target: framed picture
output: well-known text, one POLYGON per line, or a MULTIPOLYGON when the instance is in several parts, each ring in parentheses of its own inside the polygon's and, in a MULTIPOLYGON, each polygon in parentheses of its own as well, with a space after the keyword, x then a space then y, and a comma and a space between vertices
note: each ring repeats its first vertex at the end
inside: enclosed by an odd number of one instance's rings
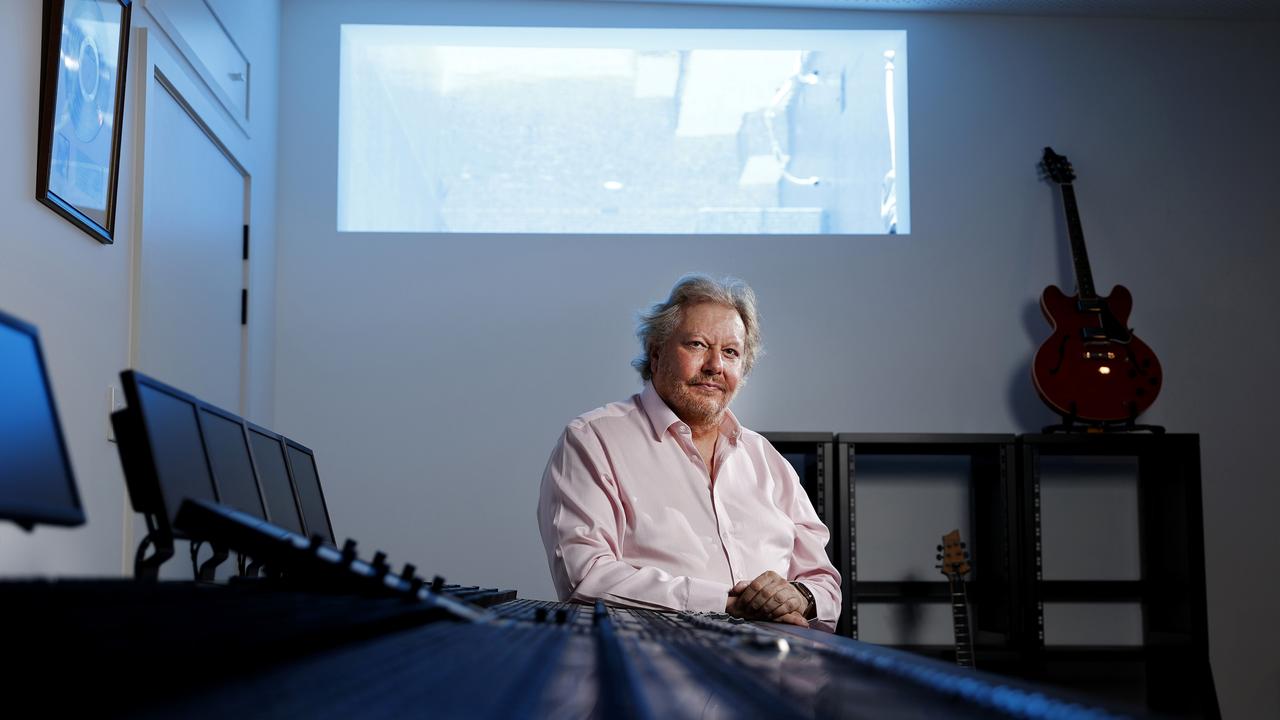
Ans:
POLYGON ((44 0, 41 84, 36 198, 103 243, 113 243, 131 0, 44 0))

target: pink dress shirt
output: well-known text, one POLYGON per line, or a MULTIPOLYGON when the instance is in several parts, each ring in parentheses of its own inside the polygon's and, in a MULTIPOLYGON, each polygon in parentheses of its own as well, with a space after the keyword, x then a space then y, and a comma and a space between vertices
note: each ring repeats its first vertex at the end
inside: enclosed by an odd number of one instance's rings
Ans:
POLYGON ((788 580, 803 582, 815 598, 817 617, 810 625, 833 632, 840 608, 840 578, 824 551, 830 533, 818 518, 792 467, 761 435, 741 426, 731 412, 726 412, 715 453, 716 476, 711 477, 694 444, 690 430, 661 399, 650 382, 639 395, 581 415, 569 424, 547 463, 541 486, 537 518, 559 599, 606 603, 655 609, 724 612, 730 587, 771 569, 788 580))

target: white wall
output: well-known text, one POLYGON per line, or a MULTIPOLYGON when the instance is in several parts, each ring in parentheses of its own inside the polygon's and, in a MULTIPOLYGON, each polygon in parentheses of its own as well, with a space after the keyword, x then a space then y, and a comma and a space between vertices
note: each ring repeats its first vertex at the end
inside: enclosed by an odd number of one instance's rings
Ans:
MULTIPOLYGON (((0 12, 0 94, 0 135, 7 161, 0 166, 0 308, 39 326, 76 478, 89 521, 85 527, 68 529, 40 528, 28 535, 9 525, 0 525, 0 575, 118 575, 131 569, 134 547, 126 547, 127 496, 115 445, 108 442, 109 389, 129 362, 131 269, 135 230, 135 187, 140 187, 136 154, 140 140, 134 134, 141 63, 130 57, 125 104, 115 244, 103 246, 34 199, 43 2, 4 2, 0 12)), ((221 0, 215 4, 246 54, 254 61, 252 138, 249 165, 255 179, 250 198, 256 255, 252 265, 248 415, 265 423, 273 421, 275 225, 275 169, 277 46, 280 8, 277 2, 221 0)), ((151 41, 164 43, 176 57, 178 53, 140 3, 134 4, 132 46, 136 43, 136 28, 148 27, 151 41)))
POLYGON ((745 423, 757 429, 880 432, 1027 432, 1053 419, 1031 391, 1028 362, 1048 331, 1036 304, 1045 284, 1073 287, 1057 190, 1037 181, 1036 163, 1045 144, 1071 157, 1079 174, 1077 189, 1098 288, 1127 284, 1137 300, 1132 325, 1163 359, 1167 385, 1145 420, 1202 436, 1212 661, 1227 717, 1280 717, 1280 637, 1270 609, 1280 603, 1280 581, 1270 569, 1280 546, 1269 522, 1280 502, 1280 463, 1269 443, 1280 428, 1271 412, 1280 396, 1272 371, 1279 348, 1270 315, 1280 299, 1273 277, 1278 262, 1280 111, 1271 82, 1280 65, 1276 23, 1064 19, 706 8, 558 2, 285 0, 282 21, 277 429, 315 447, 338 532, 457 581, 518 588, 522 596, 553 597, 533 515, 546 456, 567 419, 635 391, 633 314, 688 269, 738 275, 755 285, 763 310, 767 354, 735 406, 745 423), (510 24, 905 28, 909 31, 913 235, 896 237, 556 237, 340 234, 335 231, 338 29, 340 22, 479 24, 495 21, 510 24))

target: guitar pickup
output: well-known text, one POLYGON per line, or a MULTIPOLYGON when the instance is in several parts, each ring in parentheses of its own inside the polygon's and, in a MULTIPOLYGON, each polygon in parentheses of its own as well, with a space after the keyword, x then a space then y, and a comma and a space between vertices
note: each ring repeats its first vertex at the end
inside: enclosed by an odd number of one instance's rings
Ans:
POLYGON ((1077 305, 1078 309, 1082 312, 1101 313, 1105 306, 1104 302, 1099 299, 1079 299, 1077 305))
POLYGON ((1099 327, 1083 327, 1081 331, 1083 339, 1087 342, 1091 341, 1106 342, 1112 339, 1105 328, 1099 327))

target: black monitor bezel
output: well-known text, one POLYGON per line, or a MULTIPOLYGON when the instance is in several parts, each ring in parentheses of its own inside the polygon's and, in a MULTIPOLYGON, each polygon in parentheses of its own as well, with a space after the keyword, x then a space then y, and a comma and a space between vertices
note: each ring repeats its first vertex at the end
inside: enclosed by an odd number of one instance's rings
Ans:
MULTIPOLYGON (((255 423, 245 420, 246 432, 257 432, 272 439, 279 444, 284 461, 287 479, 302 530, 301 534, 304 538, 309 536, 307 521, 303 510, 288 455, 286 438, 278 433, 255 423)), ((272 517, 270 507, 266 504, 265 491, 263 491, 263 498, 264 506, 267 506, 267 521, 279 527, 285 528, 277 519, 272 517)), ((250 450, 253 455, 256 473, 259 466, 256 456, 256 450, 250 441, 250 450)), ((259 486, 261 491, 263 482, 260 474, 258 474, 259 486)))
POLYGON ((319 475, 315 454, 310 448, 287 437, 283 437, 286 447, 285 457, 299 506, 300 514, 303 518, 304 526, 308 531, 308 537, 316 535, 316 531, 312 530, 306 518, 306 514, 301 502, 301 497, 292 459, 288 451, 289 447, 295 449, 310 457, 316 476, 317 488, 324 514, 324 519, 328 533, 327 537, 330 542, 336 543, 336 538, 327 501, 319 475))
MULTIPOLYGON (((209 443, 206 435, 203 412, 214 414, 239 426, 249 456, 254 482, 258 492, 258 497, 262 514, 262 518, 269 521, 269 512, 262 490, 256 458, 253 453, 252 444, 249 436, 248 423, 242 416, 201 400, 198 404, 197 413, 202 440, 205 450, 207 463, 220 503, 224 504, 222 489, 209 452, 209 443)), ((232 508, 242 512, 249 512, 241 508, 232 508)))
POLYGON ((54 398, 51 379, 37 328, 33 325, 0 311, 0 323, 32 338, 39 369, 44 381, 44 392, 52 418, 61 456, 66 472, 73 507, 58 507, 32 506, 6 503, 6 499, 0 496, 0 520, 9 520, 30 531, 38 524, 62 526, 80 526, 87 520, 82 500, 79 493, 59 412, 54 398))
POLYGON ((122 453, 132 457, 125 463, 127 485, 134 510, 154 519, 160 532, 174 539, 192 539, 173 525, 174 518, 169 517, 164 492, 155 463, 151 440, 142 413, 139 386, 143 385, 191 404, 194 409, 205 468, 209 474, 215 501, 222 501, 209 457, 199 411, 202 403, 197 397, 133 369, 128 369, 119 373, 128 408, 120 417, 128 422, 132 431, 128 438, 117 437, 122 453))

